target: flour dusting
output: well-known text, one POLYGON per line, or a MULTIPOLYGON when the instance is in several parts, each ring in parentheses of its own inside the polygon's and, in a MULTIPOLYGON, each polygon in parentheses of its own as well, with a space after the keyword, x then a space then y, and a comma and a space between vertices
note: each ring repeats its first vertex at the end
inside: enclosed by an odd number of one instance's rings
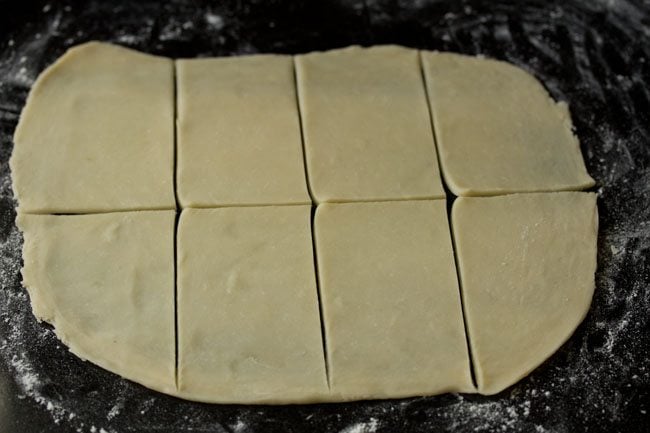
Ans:
POLYGON ((215 30, 220 30, 224 27, 224 23, 223 18, 219 15, 215 14, 211 12, 207 12, 205 15, 205 20, 207 24, 215 30))
POLYGON ((378 419, 372 417, 369 421, 365 422, 359 422, 349 426, 340 431, 340 433, 375 433, 379 425, 378 419))

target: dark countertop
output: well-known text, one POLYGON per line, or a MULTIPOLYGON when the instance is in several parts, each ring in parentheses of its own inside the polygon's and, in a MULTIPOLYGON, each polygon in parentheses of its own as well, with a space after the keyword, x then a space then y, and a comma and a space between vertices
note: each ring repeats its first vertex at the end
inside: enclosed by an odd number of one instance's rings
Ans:
POLYGON ((374 0, 309 2, 305 1, 227 1, 212 5, 206 2, 100 1, 0 1, 0 294, 0 433, 69 432, 335 432, 358 433, 391 432, 627 432, 647 432, 650 428, 650 19, 650 1, 532 1, 374 0), (55 337, 49 326, 35 322, 27 295, 20 285, 21 237, 17 231, 8 162, 12 146, 11 137, 28 91, 39 72, 71 46, 90 39, 104 40, 175 58, 263 52, 297 53, 356 44, 397 43, 414 47, 485 55, 513 62, 534 73, 557 99, 568 100, 588 169, 598 183, 600 222, 597 286, 591 310, 573 337, 556 354, 524 380, 496 396, 446 394, 433 397, 337 404, 282 406, 209 405, 184 401, 151 391, 74 357, 55 337))

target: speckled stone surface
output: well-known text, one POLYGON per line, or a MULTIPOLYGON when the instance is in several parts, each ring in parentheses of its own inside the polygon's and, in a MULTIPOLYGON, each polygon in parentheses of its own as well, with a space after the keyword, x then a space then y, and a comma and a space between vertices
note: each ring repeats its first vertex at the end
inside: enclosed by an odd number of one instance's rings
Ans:
POLYGON ((160 4, 148 1, 64 2, 1 2, 0 25, 0 433, 43 432, 334 432, 357 433, 391 432, 647 432, 650 424, 650 115, 650 3, 623 1, 429 1, 373 0, 344 2, 270 1, 188 2, 170 1, 160 4), (28 91, 39 72, 71 46, 90 39, 109 41, 153 53, 177 57, 215 56, 262 52, 298 53, 355 44, 398 43, 414 47, 478 54, 514 62, 536 75, 556 98, 568 100, 589 172, 598 182, 600 224, 597 286, 591 312, 572 338, 552 358, 523 381, 496 396, 454 395, 383 401, 277 407, 197 404, 158 394, 105 371, 70 354, 48 327, 35 321, 20 276, 22 240, 16 228, 8 160, 12 147, 11 137, 28 91))

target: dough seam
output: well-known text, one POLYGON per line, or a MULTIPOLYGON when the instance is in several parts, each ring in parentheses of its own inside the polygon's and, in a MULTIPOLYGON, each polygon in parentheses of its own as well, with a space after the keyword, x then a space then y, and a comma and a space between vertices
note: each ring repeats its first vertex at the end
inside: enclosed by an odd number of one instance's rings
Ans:
MULTIPOLYGON (((312 240, 313 238, 313 225, 314 205, 316 202, 312 189, 307 160, 304 127, 304 123, 302 114, 303 110, 303 104, 298 84, 299 77, 298 76, 298 69, 296 65, 296 55, 292 56, 293 78, 293 82, 295 93, 299 129, 301 144, 302 159, 305 179, 308 194, 310 198, 312 206, 312 240)), ((320 289, 319 291, 319 305, 320 303, 320 289)), ((329 375, 328 377, 328 388, 329 386, 329 375)), ((326 366, 326 372, 327 370, 327 364, 326 366)))
POLYGON ((314 203, 282 203, 280 204, 227 204, 212 206, 190 206, 180 207, 176 210, 179 214, 182 210, 189 209, 215 209, 238 208, 253 208, 276 207, 284 207, 299 206, 314 205, 314 203))
POLYGON ((318 305, 321 333, 321 337, 325 368, 326 380, 328 389, 331 393, 330 372, 330 365, 327 347, 327 334, 325 325, 323 305, 321 293, 321 287, 319 271, 320 269, 318 258, 316 234, 315 233, 315 216, 318 205, 314 204, 311 207, 310 222, 311 236, 314 266, 314 271, 316 284, 318 305))
POLYGON ((178 262, 179 258, 178 249, 178 231, 181 213, 177 210, 175 214, 174 224, 173 247, 173 259, 174 291, 173 295, 174 305, 174 352, 175 356, 174 359, 174 375, 175 391, 179 392, 179 345, 178 296, 179 265, 178 262))
MULTIPOLYGON (((17 213, 28 215, 42 215, 65 216, 95 215, 132 212, 178 211, 177 208, 164 206, 155 206, 149 207, 145 206, 131 207, 120 207, 119 209, 87 210, 82 210, 75 212, 62 212, 40 211, 23 211, 18 206, 16 209, 17 213)), ((21 201, 17 197, 16 201, 21 201)))
MULTIPOLYGON (((426 102, 432 135, 433 143, 432 143, 436 157, 436 162, 438 167, 438 171, 445 195, 444 200, 448 199, 449 195, 453 195, 450 191, 442 163, 441 165, 440 150, 438 144, 438 134, 436 128, 436 123, 434 120, 433 106, 431 102, 431 98, 429 92, 429 86, 427 80, 427 74, 425 73, 422 55, 422 50, 418 50, 418 61, 426 102)), ((449 210, 447 213, 449 219, 451 216, 449 210)), ((454 261, 456 256, 454 251, 454 261)))
POLYGON ((173 178, 172 184, 175 203, 175 212, 173 242, 173 264, 174 288, 173 292, 174 312, 174 381, 175 391, 178 392, 179 388, 179 342, 178 309, 178 231, 181 210, 178 188, 178 122, 178 83, 177 64, 176 59, 172 59, 173 87, 173 168, 172 174, 173 178))
MULTIPOLYGON (((453 199, 448 204, 447 209, 447 213, 454 263, 458 282, 458 286, 463 324, 469 363, 471 379, 476 392, 478 392, 478 384, 475 371, 476 365, 475 355, 472 349, 471 338, 465 304, 466 303, 464 294, 463 285, 464 284, 460 269, 460 261, 455 233, 455 228, 453 222, 453 199)), ((446 188, 446 183, 443 183, 446 188)), ((452 196, 453 198, 453 194, 449 193, 452 196)))

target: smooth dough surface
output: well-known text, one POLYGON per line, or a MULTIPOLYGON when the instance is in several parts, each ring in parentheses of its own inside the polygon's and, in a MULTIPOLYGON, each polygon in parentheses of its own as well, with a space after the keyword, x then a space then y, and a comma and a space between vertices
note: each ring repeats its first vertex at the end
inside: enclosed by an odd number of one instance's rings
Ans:
POLYGON ((174 394, 175 388, 174 283, 173 237, 175 213, 171 211, 147 211, 66 216, 19 214, 17 223, 24 235, 24 251, 23 285, 28 289, 35 317, 53 324, 58 337, 78 356, 126 378, 162 392, 174 394))
POLYGON ((208 59, 176 60, 178 89, 178 192, 181 205, 185 207, 202 207, 235 205, 286 204, 311 204, 306 182, 292 57, 277 55, 256 55, 208 59))
POLYGON ((151 388, 187 399, 215 403, 287 404, 432 395, 447 392, 474 392, 458 282, 446 209, 443 190, 436 153, 437 139, 443 173, 450 190, 458 196, 452 215, 467 330, 479 393, 498 393, 530 372, 559 348, 585 316, 593 294, 596 259, 597 214, 595 194, 539 191, 580 189, 591 185, 565 103, 555 103, 533 76, 507 63, 446 53, 423 53, 398 46, 355 47, 295 56, 266 55, 177 61, 177 190, 182 212, 175 240, 175 211, 176 207, 174 185, 174 62, 103 43, 86 43, 71 49, 38 77, 17 126, 11 164, 14 192, 20 204, 17 222, 25 238, 23 279, 36 317, 52 323, 60 339, 80 357, 151 388), (318 203, 312 237, 310 194, 318 203), (532 193, 483 198, 461 197, 518 192, 532 193), (428 109, 435 120, 435 141, 428 109))
POLYGON ((368 48, 352 47, 325 52, 318 52, 296 56, 296 73, 309 181, 312 193, 317 202, 335 202, 444 197, 438 166, 431 124, 417 50, 395 46, 379 46, 368 48))
POLYGON ((469 360, 445 200, 370 203, 324 204, 317 208, 315 220, 315 236, 323 316, 327 345, 328 367, 333 400, 344 400, 429 395, 447 392, 473 392, 469 360))
POLYGON ((486 198, 460 198, 453 204, 452 223, 458 260, 467 327, 476 379, 481 393, 494 394, 517 382, 548 358, 569 338, 588 311, 595 285, 597 226, 596 194, 592 193, 572 192, 520 194, 486 198))
POLYGON ((178 236, 178 265, 179 395, 185 398, 209 402, 230 403, 286 403, 320 401, 328 394, 311 238, 310 206, 267 206, 205 210, 187 209, 181 215, 178 236))
POLYGON ((457 196, 481 196, 517 192, 577 190, 592 186, 594 182, 587 172, 581 154, 578 140, 573 133, 568 106, 563 102, 556 103, 548 94, 540 82, 524 70, 505 62, 449 53, 433 52, 421 52, 442 172, 449 189, 457 196))
POLYGON ((92 42, 71 48, 41 75, 31 90, 14 137, 15 144, 11 160, 13 186, 21 211, 27 213, 81 213, 107 211, 175 208, 173 181, 173 124, 174 120, 173 65, 172 60, 140 53, 114 45, 92 42))

